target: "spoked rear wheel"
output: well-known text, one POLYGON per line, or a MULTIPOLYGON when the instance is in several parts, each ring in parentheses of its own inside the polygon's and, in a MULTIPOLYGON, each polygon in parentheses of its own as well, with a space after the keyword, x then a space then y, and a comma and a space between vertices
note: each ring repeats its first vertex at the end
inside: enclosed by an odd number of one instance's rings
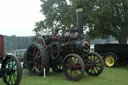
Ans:
POLYGON ((3 79, 6 85, 19 85, 20 81, 22 77, 22 70, 21 65, 18 59, 15 57, 11 55, 7 55, 5 60, 3 61, 2 66, 2 70, 3 68, 5 72, 3 78, 3 79))
POLYGON ((89 54, 86 61, 88 62, 85 64, 86 68, 85 69, 88 75, 94 76, 98 76, 99 75, 103 72, 104 66, 104 62, 101 56, 97 53, 89 53, 89 54))
POLYGON ((25 58, 28 70, 31 75, 35 75, 36 76, 37 75, 38 76, 43 74, 43 68, 45 68, 47 73, 49 65, 49 58, 48 53, 46 49, 47 48, 45 48, 40 44, 33 44, 28 48, 25 58))
POLYGON ((85 69, 85 65, 82 59, 79 55, 75 54, 70 54, 66 56, 63 62, 63 71, 65 75, 67 78, 67 79, 75 81, 77 81, 81 79, 83 77, 85 69))

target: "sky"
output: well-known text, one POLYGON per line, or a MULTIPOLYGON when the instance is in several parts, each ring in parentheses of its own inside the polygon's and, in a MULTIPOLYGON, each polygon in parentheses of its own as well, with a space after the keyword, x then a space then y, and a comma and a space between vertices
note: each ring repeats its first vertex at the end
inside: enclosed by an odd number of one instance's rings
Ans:
POLYGON ((5 35, 12 36, 10 35, 23 36, 30 36, 34 35, 34 32, 31 30, 33 30, 35 26, 35 22, 37 22, 44 19, 44 16, 40 13, 41 7, 40 8, 41 3, 40 0, 0 0, 0 34, 5 35))

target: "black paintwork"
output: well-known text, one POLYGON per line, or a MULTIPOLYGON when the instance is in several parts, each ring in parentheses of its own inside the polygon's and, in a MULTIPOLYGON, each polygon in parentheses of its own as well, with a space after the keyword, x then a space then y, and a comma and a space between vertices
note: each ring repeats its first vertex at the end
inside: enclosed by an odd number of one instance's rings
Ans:
POLYGON ((99 53, 99 54, 103 56, 107 53, 110 52, 108 53, 112 53, 116 55, 116 59, 119 63, 122 62, 128 62, 128 44, 95 44, 94 51, 99 53))

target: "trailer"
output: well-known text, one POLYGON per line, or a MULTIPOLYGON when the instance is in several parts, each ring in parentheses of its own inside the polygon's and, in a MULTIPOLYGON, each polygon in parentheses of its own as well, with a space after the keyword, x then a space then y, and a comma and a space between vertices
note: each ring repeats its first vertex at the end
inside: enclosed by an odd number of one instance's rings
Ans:
POLYGON ((105 62, 106 66, 111 67, 113 67, 119 65, 124 65, 128 63, 128 44, 95 44, 94 49, 94 51, 98 53, 102 56, 103 56, 103 58, 105 62))

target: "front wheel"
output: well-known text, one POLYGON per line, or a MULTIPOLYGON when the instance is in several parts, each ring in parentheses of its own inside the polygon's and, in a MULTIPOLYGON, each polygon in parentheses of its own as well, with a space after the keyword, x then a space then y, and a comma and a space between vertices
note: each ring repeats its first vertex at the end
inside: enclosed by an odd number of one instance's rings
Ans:
POLYGON ((3 79, 5 84, 8 85, 19 85, 20 81, 22 77, 22 70, 21 65, 18 59, 15 57, 11 55, 7 55, 6 58, 2 63, 2 69, 4 69, 4 74, 3 79))
POLYGON ((63 70, 64 74, 67 78, 67 79, 71 80, 76 81, 80 80, 83 76, 85 71, 85 65, 83 60, 79 55, 75 54, 70 54, 66 56, 63 62, 63 70))
POLYGON ((102 57, 97 53, 89 53, 87 57, 86 58, 86 65, 85 63, 86 68, 85 69, 88 75, 94 76, 98 76, 99 75, 103 72, 104 68, 104 62, 102 57))

